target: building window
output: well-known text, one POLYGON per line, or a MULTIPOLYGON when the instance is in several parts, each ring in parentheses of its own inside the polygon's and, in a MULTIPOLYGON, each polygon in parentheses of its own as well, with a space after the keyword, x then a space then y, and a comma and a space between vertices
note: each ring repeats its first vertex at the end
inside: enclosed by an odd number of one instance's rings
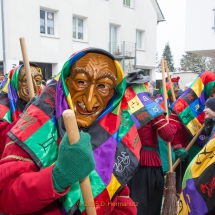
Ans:
POLYGON ((54 14, 55 16, 54 12, 44 10, 40 10, 40 32, 41 34, 54 35, 55 31, 54 33, 54 14))
POLYGON ((137 30, 136 33, 136 39, 137 49, 139 49, 144 50, 145 46, 145 31, 137 30))
POLYGON ((131 4, 130 0, 123 0, 124 6, 130 7, 131 5, 131 4))
POLYGON ((73 17, 73 39, 82 40, 84 40, 84 19, 79 18, 75 17, 73 17))
POLYGON ((118 51, 119 53, 119 48, 122 48, 117 46, 119 45, 117 42, 117 38, 118 26, 112 25, 110 25, 110 50, 111 54, 115 55, 118 51))

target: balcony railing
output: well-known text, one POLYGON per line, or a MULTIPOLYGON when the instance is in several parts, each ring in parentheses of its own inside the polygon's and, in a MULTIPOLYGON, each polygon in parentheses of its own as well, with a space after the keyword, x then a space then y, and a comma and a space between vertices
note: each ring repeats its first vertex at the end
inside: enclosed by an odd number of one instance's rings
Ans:
POLYGON ((122 61, 122 65, 124 72, 125 70, 125 61, 131 59, 133 59, 134 68, 136 68, 136 43, 134 43, 123 41, 120 41, 112 43, 110 41, 109 46, 109 52, 113 55, 114 55, 117 60, 122 61))

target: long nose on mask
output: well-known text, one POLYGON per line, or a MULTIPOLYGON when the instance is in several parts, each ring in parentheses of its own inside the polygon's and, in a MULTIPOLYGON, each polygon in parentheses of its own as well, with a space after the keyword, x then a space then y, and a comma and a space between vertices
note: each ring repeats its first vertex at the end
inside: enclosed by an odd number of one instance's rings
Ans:
POLYGON ((35 96, 37 95, 39 90, 38 91, 38 87, 36 82, 32 76, 32 81, 34 90, 35 96))
POLYGON ((86 104, 86 108, 88 111, 92 111, 95 103, 96 103, 97 100, 95 94, 96 94, 95 87, 96 87, 95 84, 91 84, 88 89, 86 95, 85 99, 84 100, 85 106, 86 104))

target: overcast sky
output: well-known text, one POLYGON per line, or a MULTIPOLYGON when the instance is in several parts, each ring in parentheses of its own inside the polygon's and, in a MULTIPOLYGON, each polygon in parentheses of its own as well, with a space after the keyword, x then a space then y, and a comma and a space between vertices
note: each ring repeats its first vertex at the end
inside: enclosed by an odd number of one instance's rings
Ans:
POLYGON ((160 59, 166 44, 169 41, 170 46, 174 60, 174 64, 175 68, 179 67, 180 65, 180 60, 182 56, 183 53, 184 55, 185 39, 185 18, 186 4, 186 0, 157 0, 158 3, 164 16, 166 21, 158 23, 157 46, 157 50, 159 59, 160 59))

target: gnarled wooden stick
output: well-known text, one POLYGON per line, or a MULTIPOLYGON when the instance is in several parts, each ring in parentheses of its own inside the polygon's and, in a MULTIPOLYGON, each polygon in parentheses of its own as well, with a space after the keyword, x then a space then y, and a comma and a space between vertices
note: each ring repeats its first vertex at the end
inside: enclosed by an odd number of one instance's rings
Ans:
MULTIPOLYGON (((165 62, 163 58, 161 59, 162 73, 162 78, 163 92, 164 106, 164 110, 165 110, 167 114, 166 115, 166 120, 168 120, 168 113, 167 98, 166 82, 165 79, 165 62)), ((168 155, 169 171, 172 172, 173 172, 172 165, 172 160, 171 147, 171 143, 169 142, 167 143, 168 151, 168 155)))
POLYGON ((28 58, 27 51, 26 47, 25 40, 22 36, 20 39, 20 43, 22 52, 23 60, 26 74, 27 82, 27 83, 29 94, 30 101, 35 95, 34 92, 34 88, 33 86, 31 72, 28 58))
MULTIPOLYGON (((75 116, 74 111, 67 109, 69 110, 65 110, 62 115, 68 136, 68 137, 70 144, 71 145, 77 142, 80 138, 79 130, 78 129, 77 122, 75 116)), ((83 199, 85 204, 87 215, 96 215, 96 209, 95 211, 94 201, 91 188, 89 177, 88 176, 80 182, 80 186, 82 193, 83 199)))

